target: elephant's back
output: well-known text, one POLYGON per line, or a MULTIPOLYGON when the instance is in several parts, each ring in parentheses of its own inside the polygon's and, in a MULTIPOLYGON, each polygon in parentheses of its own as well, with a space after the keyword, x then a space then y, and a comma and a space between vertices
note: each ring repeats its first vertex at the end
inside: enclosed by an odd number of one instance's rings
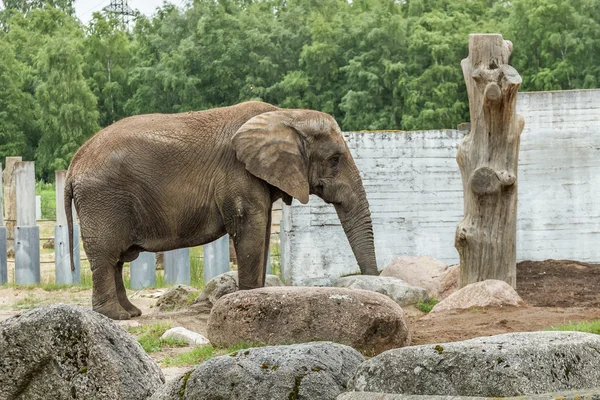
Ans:
POLYGON ((86 170, 96 170, 104 166, 110 161, 117 161, 131 157, 168 163, 171 158, 180 159, 190 152, 203 153, 212 155, 225 153, 230 146, 229 141, 238 128, 255 115, 270 111, 278 110, 278 108, 263 102, 251 101, 228 107, 217 108, 203 111, 172 114, 149 114, 127 117, 99 131, 86 142, 76 153, 72 160, 70 169, 73 174, 82 173, 86 170))

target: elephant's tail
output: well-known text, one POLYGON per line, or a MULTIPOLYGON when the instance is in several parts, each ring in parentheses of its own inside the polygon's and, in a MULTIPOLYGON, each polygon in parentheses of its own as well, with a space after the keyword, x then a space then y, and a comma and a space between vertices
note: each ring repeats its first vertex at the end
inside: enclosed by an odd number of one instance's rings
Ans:
POLYGON ((69 247, 70 256, 71 272, 75 271, 75 265, 73 256, 74 252, 73 217, 72 209, 73 197, 73 193, 72 182, 69 176, 65 182, 64 201, 64 205, 66 216, 68 229, 69 247))

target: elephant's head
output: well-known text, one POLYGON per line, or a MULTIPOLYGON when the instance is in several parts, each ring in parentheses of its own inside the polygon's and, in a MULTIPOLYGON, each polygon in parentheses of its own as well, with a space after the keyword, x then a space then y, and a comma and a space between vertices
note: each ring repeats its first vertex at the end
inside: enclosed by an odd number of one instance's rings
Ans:
POLYGON ((378 275, 376 260, 371 217, 365 191, 357 168, 336 122, 330 115, 316 111, 304 110, 282 110, 260 114, 247 121, 236 133, 233 138, 233 144, 237 157, 250 173, 264 180, 287 194, 284 199, 289 205, 292 196, 304 204, 308 202, 309 194, 315 194, 325 201, 334 205, 359 266, 362 274, 378 275))

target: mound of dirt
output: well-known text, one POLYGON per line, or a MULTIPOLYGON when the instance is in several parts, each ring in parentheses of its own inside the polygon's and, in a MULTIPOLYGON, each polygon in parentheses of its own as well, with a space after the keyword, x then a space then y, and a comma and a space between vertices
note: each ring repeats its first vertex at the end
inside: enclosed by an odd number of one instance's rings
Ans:
POLYGON ((600 265, 590 264, 569 260, 547 260, 545 261, 525 261, 517 264, 517 292, 528 305, 536 307, 600 307, 600 265))

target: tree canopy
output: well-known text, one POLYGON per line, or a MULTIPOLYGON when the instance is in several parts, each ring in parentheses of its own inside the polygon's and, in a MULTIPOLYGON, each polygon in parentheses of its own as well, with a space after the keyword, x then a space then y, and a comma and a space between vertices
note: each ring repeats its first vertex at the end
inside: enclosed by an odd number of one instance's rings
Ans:
POLYGON ((468 33, 499 32, 515 44, 511 62, 524 78, 522 90, 550 90, 600 87, 600 0, 194 0, 181 7, 166 3, 151 17, 139 16, 126 28, 108 13, 95 13, 90 22, 84 25, 74 17, 73 0, 4 0, 5 9, 0 10, 0 157, 19 155, 36 161, 38 177, 52 180, 53 170, 66 168, 77 148, 97 130, 127 116, 151 112, 172 113, 230 105, 249 100, 261 100, 286 108, 312 108, 332 114, 344 130, 415 129, 450 128, 469 120, 466 91, 459 61, 468 55, 468 33))

